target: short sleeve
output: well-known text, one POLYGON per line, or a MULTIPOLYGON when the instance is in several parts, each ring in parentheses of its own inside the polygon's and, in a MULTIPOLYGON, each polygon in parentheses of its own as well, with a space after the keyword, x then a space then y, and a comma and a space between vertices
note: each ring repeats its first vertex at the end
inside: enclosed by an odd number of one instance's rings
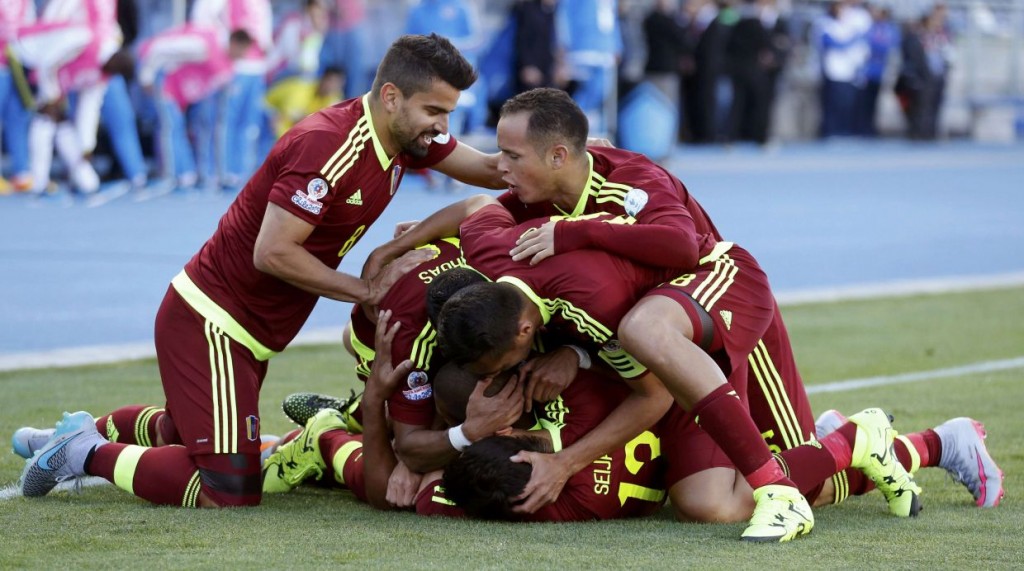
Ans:
POLYGON ((320 170, 330 161, 342 141, 338 135, 324 130, 316 130, 298 135, 275 150, 278 156, 267 159, 276 161, 277 165, 268 200, 308 223, 316 225, 323 219, 335 191, 325 179, 320 170))

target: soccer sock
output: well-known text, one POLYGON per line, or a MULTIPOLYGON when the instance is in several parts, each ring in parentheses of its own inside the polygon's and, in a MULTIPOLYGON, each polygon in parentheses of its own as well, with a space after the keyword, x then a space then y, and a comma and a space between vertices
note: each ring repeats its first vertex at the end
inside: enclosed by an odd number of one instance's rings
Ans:
POLYGON ((158 505, 170 505, 196 508, 201 485, 199 472, 187 449, 180 446, 168 446, 153 448, 117 443, 111 443, 97 448, 87 462, 85 468, 88 474, 105 478, 127 492, 158 505))
POLYGON ((97 430, 111 442, 139 445, 149 447, 156 446, 158 433, 157 429, 159 419, 165 415, 164 409, 152 406, 134 405, 120 408, 109 414, 96 419, 97 430))
POLYGON ((774 455, 785 472, 810 502, 818 495, 824 482, 831 476, 846 469, 850 464, 854 440, 856 436, 856 425, 848 422, 819 441, 812 441, 774 455))
POLYGON ((898 459, 908 472, 915 473, 919 468, 937 466, 941 456, 941 441, 937 433, 930 428, 923 431, 897 436, 894 442, 894 448, 898 459))
POLYGON ((788 479, 780 466, 775 460, 749 414, 730 385, 724 383, 698 402, 693 408, 692 413, 697 422, 714 440, 754 489, 771 484, 777 484, 795 487, 794 483, 788 479))
POLYGON ((327 467, 324 477, 329 477, 342 487, 348 488, 360 501, 366 501, 367 497, 364 477, 361 435, 353 435, 342 429, 335 429, 323 433, 319 439, 319 445, 327 467))

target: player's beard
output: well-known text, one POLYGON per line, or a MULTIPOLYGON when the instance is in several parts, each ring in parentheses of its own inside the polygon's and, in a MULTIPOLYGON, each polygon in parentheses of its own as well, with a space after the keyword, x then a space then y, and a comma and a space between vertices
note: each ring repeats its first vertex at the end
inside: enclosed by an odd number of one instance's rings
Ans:
POLYGON ((429 148, 429 143, 424 144, 423 137, 430 134, 431 138, 436 134, 432 130, 424 131, 417 133, 411 133, 399 122, 395 127, 393 133, 395 140, 399 142, 400 151, 418 158, 423 158, 428 154, 429 148))

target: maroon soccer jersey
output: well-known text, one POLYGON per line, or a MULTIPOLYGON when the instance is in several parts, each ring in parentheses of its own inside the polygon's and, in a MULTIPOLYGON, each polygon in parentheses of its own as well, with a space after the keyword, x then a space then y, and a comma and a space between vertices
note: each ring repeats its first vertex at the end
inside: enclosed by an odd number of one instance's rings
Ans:
POLYGON ((446 158, 457 145, 451 137, 431 145, 427 156, 420 160, 401 153, 389 160, 377 136, 369 114, 368 96, 364 96, 321 110, 300 122, 277 142, 268 157, 223 216, 216 231, 185 267, 185 272, 198 289, 258 341, 274 352, 284 349, 305 322, 319 297, 254 268, 253 249, 269 202, 316 226, 302 247, 330 268, 337 268, 343 256, 355 245, 392 199, 406 169, 429 167, 446 158))
MULTIPOLYGON (((545 325, 556 333, 597 349, 612 339, 622 318, 647 290, 679 274, 672 270, 659 270, 637 264, 600 250, 581 250, 568 252, 534 266, 525 261, 514 262, 508 254, 519 236, 543 221, 531 221, 516 225, 510 213, 499 204, 481 209, 465 220, 460 228, 463 250, 467 263, 492 279, 513 284, 526 294, 539 308, 545 325)), ((635 361, 616 347, 606 347, 600 355, 622 373, 635 369, 635 361), (624 369, 625 360, 629 360, 629 367, 624 369)))
POLYGON ((523 204, 513 193, 504 193, 498 200, 512 212, 517 222, 538 218, 556 218, 567 222, 556 225, 555 246, 559 253, 585 248, 597 248, 662 267, 690 268, 696 265, 698 258, 722 238, 704 210, 678 179, 645 156, 625 150, 605 147, 588 147, 588 156, 591 166, 587 184, 578 202, 571 211, 564 211, 550 203, 523 204), (597 213, 609 213, 613 218, 592 218, 597 213))
MULTIPOLYGON (((433 374, 443 365, 436 351, 436 331, 429 322, 426 310, 426 290, 430 282, 443 271, 464 265, 457 238, 437 241, 426 247, 436 249, 438 254, 435 258, 419 265, 396 282, 382 299, 378 308, 392 311, 391 323, 397 321, 402 323, 392 343, 392 362, 396 365, 407 359, 413 360, 413 369, 408 376, 406 384, 388 399, 388 409, 392 418, 399 422, 417 426, 430 426, 434 417, 434 402, 432 390, 433 374)), ((357 354, 356 373, 364 382, 369 374, 374 358, 374 340, 376 325, 370 321, 359 306, 354 306, 351 318, 351 339, 357 354)))

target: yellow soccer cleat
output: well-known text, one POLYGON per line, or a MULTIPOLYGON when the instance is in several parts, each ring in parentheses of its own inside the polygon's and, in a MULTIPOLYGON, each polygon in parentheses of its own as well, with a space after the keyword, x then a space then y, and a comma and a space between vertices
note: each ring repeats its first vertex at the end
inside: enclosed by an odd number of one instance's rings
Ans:
POLYGON ((865 410, 850 417, 849 421, 857 425, 857 432, 852 455, 851 466, 860 470, 872 480, 885 497, 891 514, 901 517, 912 517, 917 515, 921 509, 920 496, 922 490, 916 483, 913 477, 900 463, 896 457, 893 446, 895 434, 888 416, 882 409, 874 408, 865 410))
POLYGON ((319 437, 327 431, 338 429, 344 430, 346 426, 339 411, 331 409, 323 409, 308 420, 306 426, 296 438, 281 446, 267 458, 263 465, 263 493, 278 493, 290 491, 309 478, 320 478, 327 467, 319 448, 319 437))
POLYGON ((814 521, 812 510, 804 497, 796 488, 780 485, 768 485, 755 489, 753 493, 756 505, 752 518, 741 536, 741 540, 755 542, 787 542, 801 535, 806 535, 813 529, 814 521))

